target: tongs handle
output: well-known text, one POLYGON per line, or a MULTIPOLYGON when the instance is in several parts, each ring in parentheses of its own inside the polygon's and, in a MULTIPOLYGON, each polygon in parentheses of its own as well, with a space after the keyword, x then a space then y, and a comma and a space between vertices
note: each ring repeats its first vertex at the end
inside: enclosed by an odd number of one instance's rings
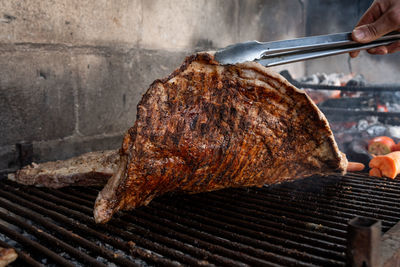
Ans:
POLYGON ((280 53, 265 56, 260 59, 255 61, 267 67, 275 66, 285 64, 297 62, 312 59, 335 55, 352 52, 353 51, 364 50, 380 46, 388 45, 392 43, 397 40, 390 40, 388 41, 378 41, 366 44, 356 44, 348 46, 342 46, 330 48, 317 49, 301 50, 292 52, 280 53))
MULTIPOLYGON (((303 50, 316 49, 320 49, 334 47, 339 47, 356 44, 360 44, 354 41, 351 36, 352 32, 346 32, 334 34, 306 37, 288 40, 270 42, 266 43, 259 43, 264 47, 265 51, 263 55, 273 54, 278 53, 292 51, 301 49, 303 50)), ((400 32, 392 32, 385 35, 375 41, 382 41, 400 39, 400 32)))

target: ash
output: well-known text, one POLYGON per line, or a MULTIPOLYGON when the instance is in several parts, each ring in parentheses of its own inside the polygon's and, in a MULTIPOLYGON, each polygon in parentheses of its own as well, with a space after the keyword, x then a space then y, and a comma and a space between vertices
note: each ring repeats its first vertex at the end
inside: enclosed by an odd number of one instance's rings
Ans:
POLYGON ((302 77, 297 81, 304 83, 313 84, 340 86, 345 84, 343 83, 348 83, 348 81, 352 80, 356 81, 358 80, 364 83, 363 85, 365 85, 365 81, 364 77, 361 75, 359 75, 355 77, 354 78, 352 74, 335 73, 330 74, 322 73, 317 73, 309 76, 303 77, 302 77))
MULTIPOLYGON (((115 254, 119 255, 119 257, 127 258, 128 259, 136 264, 140 265, 141 266, 149 266, 147 263, 139 259, 135 258, 130 255, 119 249, 114 248, 112 245, 96 240, 95 243, 99 246, 107 249, 111 251, 115 254)), ((109 263, 107 260, 100 256, 99 256, 95 259, 98 261, 108 265, 108 266, 112 267, 117 266, 113 263, 109 263)))
POLYGON ((2 241, 15 248, 18 248, 19 246, 19 244, 15 241, 9 238, 5 235, 1 233, 0 234, 0 241, 2 241))

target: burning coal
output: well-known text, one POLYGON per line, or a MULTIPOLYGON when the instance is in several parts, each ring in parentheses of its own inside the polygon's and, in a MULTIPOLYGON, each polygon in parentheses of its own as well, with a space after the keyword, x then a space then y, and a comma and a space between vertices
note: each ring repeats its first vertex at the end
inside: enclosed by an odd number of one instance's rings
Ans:
MULTIPOLYGON (((368 142, 373 138, 379 136, 386 136, 392 138, 396 143, 400 141, 400 87, 391 86, 389 91, 387 86, 382 86, 382 91, 378 86, 369 84, 367 80, 361 75, 337 73, 328 74, 322 73, 318 73, 298 79, 298 81, 291 80, 296 86, 304 89, 327 117, 336 140, 341 151, 345 153, 350 161, 356 161, 364 163, 367 167, 372 156, 368 151, 368 142)), ((283 75, 290 80, 291 78, 290 74, 286 73, 283 75)))

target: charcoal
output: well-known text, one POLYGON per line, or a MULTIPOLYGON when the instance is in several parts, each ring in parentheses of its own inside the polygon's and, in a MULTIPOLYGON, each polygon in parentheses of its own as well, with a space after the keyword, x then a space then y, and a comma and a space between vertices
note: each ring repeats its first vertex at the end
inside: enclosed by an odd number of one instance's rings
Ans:
POLYGON ((367 148, 368 144, 366 140, 358 139, 356 139, 349 143, 345 149, 347 157, 348 157, 349 161, 360 162, 362 163, 369 169, 368 165, 370 160, 372 159, 372 155, 368 152, 367 148))

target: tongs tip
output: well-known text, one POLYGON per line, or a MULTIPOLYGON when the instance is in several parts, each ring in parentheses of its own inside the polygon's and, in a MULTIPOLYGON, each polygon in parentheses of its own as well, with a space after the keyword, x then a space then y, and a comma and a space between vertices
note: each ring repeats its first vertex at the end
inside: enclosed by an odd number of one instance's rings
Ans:
POLYGON ((260 42, 256 41, 250 41, 246 42, 240 43, 230 45, 224 48, 217 51, 214 57, 216 61, 223 65, 241 63, 252 61, 259 59, 262 57, 263 52, 260 48, 260 42))

